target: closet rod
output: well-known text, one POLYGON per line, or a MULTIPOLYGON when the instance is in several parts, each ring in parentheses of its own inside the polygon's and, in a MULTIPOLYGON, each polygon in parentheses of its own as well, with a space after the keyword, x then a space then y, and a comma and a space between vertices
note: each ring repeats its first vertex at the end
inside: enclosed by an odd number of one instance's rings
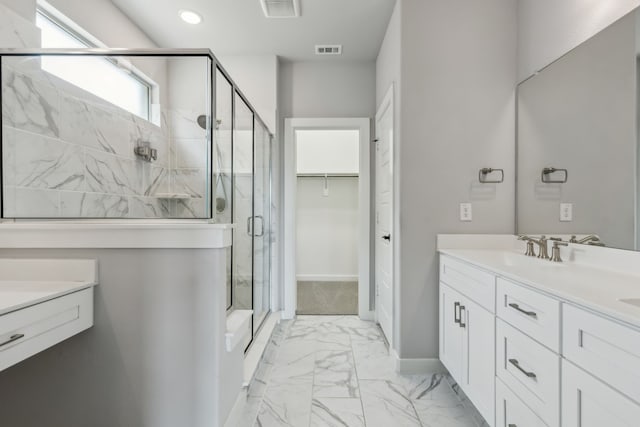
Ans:
POLYGON ((348 178, 359 177, 359 175, 357 174, 297 174, 297 177, 302 178, 348 178))

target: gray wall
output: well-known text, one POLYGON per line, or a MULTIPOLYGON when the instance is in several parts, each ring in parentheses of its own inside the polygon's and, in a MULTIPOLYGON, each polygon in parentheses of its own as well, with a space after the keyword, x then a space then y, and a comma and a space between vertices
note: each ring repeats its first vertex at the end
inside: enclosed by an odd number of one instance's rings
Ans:
POLYGON ((293 62, 283 61, 280 68, 279 95, 280 111, 283 118, 293 117, 304 118, 329 117, 372 117, 375 113, 375 66, 373 62, 335 62, 326 61, 293 62))
POLYGON ((516 3, 510 0, 465 1, 431 0, 400 0, 401 5, 401 92, 400 121, 401 139, 399 143, 400 166, 396 171, 400 183, 399 208, 401 237, 399 258, 400 280, 400 333, 399 354, 401 358, 438 358, 438 258, 436 252, 436 234, 441 233, 514 233, 514 95, 516 75, 516 3), (497 185, 480 185, 477 181, 478 169, 485 167, 505 168, 505 183, 497 185), (473 202, 473 222, 464 223, 458 220, 459 202, 473 202))
POLYGON ((636 17, 632 13, 589 40, 520 85, 518 95, 518 233, 550 233, 565 234, 597 233, 608 246, 630 249, 635 247, 636 125, 636 56, 635 35, 636 17), (567 184, 541 184, 540 171, 546 165, 569 169, 569 178, 567 184), (561 202, 573 203, 573 222, 559 222, 559 206, 561 202))
POLYGON ((224 351, 225 311, 224 250, 133 250, 119 249, 53 250, 15 250, 1 249, 0 257, 93 258, 99 259, 99 285, 95 289, 95 323, 92 328, 22 362, 0 373, 0 404, 3 426, 38 427, 131 427, 217 426, 228 412, 241 386, 242 372, 242 351, 237 357, 241 364, 234 363, 224 351))

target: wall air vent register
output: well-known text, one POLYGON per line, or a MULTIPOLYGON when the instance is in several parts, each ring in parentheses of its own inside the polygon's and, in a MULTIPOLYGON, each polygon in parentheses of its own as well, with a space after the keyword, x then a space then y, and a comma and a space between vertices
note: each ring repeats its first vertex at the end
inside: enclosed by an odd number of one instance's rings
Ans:
POLYGON ((342 45, 316 45, 315 48, 315 53, 318 55, 341 55, 342 53, 342 45))

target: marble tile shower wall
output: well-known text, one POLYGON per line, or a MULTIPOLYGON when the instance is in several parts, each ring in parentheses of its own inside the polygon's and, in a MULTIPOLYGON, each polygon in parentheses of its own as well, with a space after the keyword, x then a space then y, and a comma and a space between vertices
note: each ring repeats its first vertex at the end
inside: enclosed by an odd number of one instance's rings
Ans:
POLYGON ((181 218, 205 216, 207 153, 206 134, 196 123, 196 116, 180 110, 164 112, 161 126, 157 126, 74 87, 31 65, 19 68, 5 60, 2 67, 2 90, 4 213, 6 217, 42 217, 181 218), (137 141, 145 141, 158 150, 158 159, 151 164, 135 157, 133 150, 137 141), (167 193, 180 194, 190 198, 176 199, 166 198, 167 193))

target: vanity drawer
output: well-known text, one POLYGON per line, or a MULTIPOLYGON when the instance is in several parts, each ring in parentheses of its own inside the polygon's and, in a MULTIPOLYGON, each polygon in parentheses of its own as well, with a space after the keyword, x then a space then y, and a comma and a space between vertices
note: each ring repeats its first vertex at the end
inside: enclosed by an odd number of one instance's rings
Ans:
POLYGON ((548 427, 544 422, 511 391, 500 379, 496 379, 496 427, 548 427))
POLYGON ((495 277, 494 275, 470 265, 447 256, 441 256, 440 267, 440 281, 461 293, 491 312, 495 314, 495 277))
POLYGON ((528 407, 550 427, 559 427, 560 405, 560 357, 551 351, 499 319, 496 324, 496 374, 528 407))
POLYGON ((28 307, 0 316, 0 371, 5 369, 92 326, 93 322, 93 287, 83 290, 28 307))
POLYGON ((560 318, 561 302, 503 279, 497 278, 497 316, 547 347, 558 353, 560 352, 560 318))
POLYGON ((637 402, 640 403, 640 331, 631 328, 567 304, 563 304, 563 353, 564 357, 637 402))
POLYGON ((562 361, 562 413, 563 427, 637 427, 640 423, 640 405, 602 382, 566 360, 562 361))

